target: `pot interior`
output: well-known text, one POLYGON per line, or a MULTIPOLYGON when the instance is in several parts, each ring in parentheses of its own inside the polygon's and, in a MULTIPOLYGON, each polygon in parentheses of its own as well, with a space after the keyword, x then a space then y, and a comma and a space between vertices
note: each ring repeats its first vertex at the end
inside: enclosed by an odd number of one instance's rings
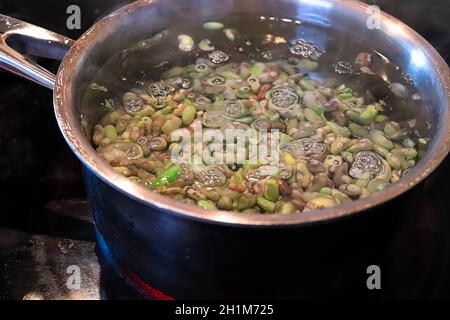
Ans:
MULTIPOLYGON (((409 39, 402 32, 402 26, 383 21, 380 25, 381 29, 368 29, 368 16, 349 10, 344 3, 329 1, 283 1, 279 2, 267 1, 212 1, 168 1, 149 4, 120 17, 103 29, 101 39, 90 43, 85 55, 82 68, 76 79, 77 96, 78 100, 76 104, 87 128, 87 134, 89 138, 93 126, 109 109, 101 107, 105 99, 114 95, 118 96, 134 85, 139 86, 141 82, 159 79, 159 69, 154 66, 170 61, 162 70, 168 69, 172 65, 181 65, 197 57, 174 53, 168 60, 167 51, 169 47, 176 48, 176 34, 167 38, 168 46, 163 45, 155 48, 135 49, 153 36, 170 29, 176 24, 175 32, 189 31, 190 26, 200 25, 205 21, 230 21, 244 29, 247 34, 281 36, 287 40, 302 38, 317 44, 324 52, 329 53, 321 63, 325 68, 332 69, 332 65, 340 61, 352 62, 357 53, 365 49, 373 50, 386 60, 373 67, 379 69, 378 77, 365 76, 361 77, 337 77, 339 82, 345 83, 360 91, 369 89, 377 97, 384 97, 390 106, 389 116, 398 121, 415 119, 420 136, 433 137, 439 125, 441 110, 441 94, 437 81, 438 77, 427 52, 417 43, 417 47, 410 47, 409 39), (416 94, 417 100, 409 99, 405 102, 386 91, 389 83, 401 81, 407 85, 409 96, 416 94), (270 25, 263 28, 250 24, 249 19, 277 19, 270 25), (88 86, 93 82, 107 88, 108 92, 100 90, 88 90, 88 86), (282 19, 290 22, 279 23, 282 19), (288 24, 298 24, 294 28, 288 24)), ((217 48, 232 49, 223 37, 214 40, 217 48)), ((312 76, 324 81, 330 76, 324 72, 319 72, 312 76)), ((193 34, 194 38, 201 39, 209 34, 193 34)))
MULTIPOLYGON (((72 104, 74 108, 71 112, 81 120, 77 124, 85 134, 85 139, 90 140, 93 126, 109 109, 101 107, 106 99, 116 92, 118 97, 133 85, 143 81, 158 80, 159 71, 153 67, 170 59, 169 63, 179 64, 196 58, 177 54, 170 55, 166 47, 145 49, 139 48, 151 37, 168 29, 187 33, 193 25, 199 25, 206 21, 230 21, 248 32, 273 37, 279 36, 287 40, 302 38, 317 44, 326 54, 322 64, 329 68, 338 61, 353 61, 356 54, 364 50, 372 50, 379 58, 376 66, 379 76, 373 77, 369 75, 361 77, 337 76, 338 80, 361 92, 370 89, 373 95, 386 98, 392 107, 388 115, 397 121, 408 121, 414 119, 418 135, 432 139, 424 158, 432 159, 435 150, 448 149, 448 145, 441 145, 446 134, 447 108, 448 94, 445 80, 437 67, 441 62, 439 56, 423 39, 406 27, 387 16, 380 16, 380 28, 368 27, 374 12, 358 2, 349 1, 305 0, 293 1, 249 0, 245 1, 231 0, 216 1, 212 0, 188 1, 166 1, 139 1, 102 20, 87 33, 69 56, 76 57, 76 72, 71 76, 69 90, 73 90, 72 104), (388 83, 402 81, 407 87, 408 97, 414 95, 421 99, 401 99, 386 91, 388 83), (93 82, 108 90, 89 90, 93 82), (252 21, 269 21, 262 27, 252 21)), ((226 51, 230 46, 223 37, 217 40, 217 46, 226 51)), ((169 38, 171 48, 176 48, 176 34, 169 38)), ((317 72, 316 77, 323 80, 330 74, 317 72)), ((200 39, 207 34, 193 34, 193 38, 200 39)), ((420 165, 414 169, 420 170, 420 165)))

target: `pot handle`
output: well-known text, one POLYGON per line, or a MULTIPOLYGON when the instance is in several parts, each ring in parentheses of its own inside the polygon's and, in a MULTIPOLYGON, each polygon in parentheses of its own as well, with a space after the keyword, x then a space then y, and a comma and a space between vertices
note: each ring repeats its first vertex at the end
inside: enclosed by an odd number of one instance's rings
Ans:
POLYGON ((18 35, 33 40, 26 43, 26 52, 38 56, 56 59, 62 59, 67 50, 75 43, 72 39, 66 37, 45 29, 14 18, 0 14, 0 67, 37 83, 53 90, 55 83, 56 76, 52 73, 37 64, 8 45, 6 41, 11 35, 18 35))

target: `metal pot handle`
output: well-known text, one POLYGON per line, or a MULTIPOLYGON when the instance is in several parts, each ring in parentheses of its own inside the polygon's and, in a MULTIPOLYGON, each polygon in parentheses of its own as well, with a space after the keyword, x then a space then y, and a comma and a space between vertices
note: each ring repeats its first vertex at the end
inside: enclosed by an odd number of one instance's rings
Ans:
POLYGON ((6 42, 7 38, 13 35, 19 35, 29 39, 34 40, 26 43, 26 52, 38 56, 57 59, 61 59, 67 51, 75 42, 71 39, 66 37, 45 29, 14 18, 0 14, 0 67, 5 69, 53 90, 56 77, 54 74, 43 68, 25 56, 10 47, 6 42))

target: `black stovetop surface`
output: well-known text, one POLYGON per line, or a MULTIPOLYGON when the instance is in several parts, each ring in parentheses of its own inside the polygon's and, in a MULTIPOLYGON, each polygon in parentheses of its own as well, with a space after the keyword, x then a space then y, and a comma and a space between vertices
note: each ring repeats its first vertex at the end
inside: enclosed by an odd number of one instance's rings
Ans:
MULTIPOLYGON (((0 70, 0 197, 1 201, 0 220, 0 299, 83 299, 136 298, 137 296, 98 259, 96 254, 94 229, 87 207, 81 172, 81 166, 63 140, 54 117, 52 105, 52 93, 44 88, 0 70), (70 279, 69 266, 79 266, 81 273, 81 289, 68 289, 66 282, 70 279)), ((413 210, 394 246, 386 254, 390 267, 382 281, 381 298, 450 298, 450 160, 448 157, 424 184, 422 194, 419 198, 406 200, 418 202, 417 209, 413 210)), ((76 39, 80 34, 101 17, 128 1, 94 0, 49 1, 0 0, 0 13, 17 17, 76 39), (82 31, 71 31, 66 29, 66 8, 72 4, 79 5, 82 11, 82 31)), ((432 43, 445 59, 450 62, 450 4, 446 1, 385 0, 381 1, 365 1, 376 5, 407 23, 432 43)), ((56 72, 57 62, 43 61, 46 67, 56 72)))

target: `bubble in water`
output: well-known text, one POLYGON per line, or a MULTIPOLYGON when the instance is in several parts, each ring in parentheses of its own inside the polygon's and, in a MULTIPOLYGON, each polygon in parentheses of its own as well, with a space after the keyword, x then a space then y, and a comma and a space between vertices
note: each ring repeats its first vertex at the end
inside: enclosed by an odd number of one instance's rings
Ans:
POLYGON ((318 46, 310 42, 308 42, 302 39, 297 39, 299 40, 291 40, 289 49, 292 54, 297 55, 314 60, 319 60, 323 53, 318 46))
POLYGON ((245 49, 241 47, 240 48, 239 46, 238 51, 242 53, 245 52, 245 49))
POLYGON ((139 86, 145 86, 145 82, 140 80, 135 80, 134 83, 139 86))
POLYGON ((348 62, 344 61, 340 61, 335 64, 334 65, 334 70, 336 73, 343 74, 349 74, 353 73, 353 66, 348 62))
POLYGON ((125 75, 121 75, 120 78, 120 80, 126 82, 128 80, 126 76, 125 75))
POLYGON ((124 106, 125 110, 129 113, 135 113, 140 111, 143 107, 143 101, 140 99, 131 99, 133 100, 128 100, 126 104, 124 106))
POLYGON ((293 89, 289 87, 279 87, 272 90, 271 95, 271 103, 277 107, 282 108, 287 108, 291 106, 297 102, 298 101, 298 97, 293 89))
POLYGON ((371 174, 378 175, 385 170, 384 165, 380 157, 376 153, 369 151, 362 151, 357 153, 354 161, 349 171, 349 175, 357 180, 363 173, 367 172, 371 174))
POLYGON ((183 78, 180 83, 180 87, 184 89, 187 89, 191 87, 191 80, 187 78, 183 78))
POLYGON ((194 68, 196 72, 205 72, 208 68, 209 67, 205 64, 203 63, 199 63, 197 64, 196 64, 194 68))
POLYGON ((235 100, 228 100, 224 103, 223 107, 224 111, 224 115, 231 118, 235 118, 239 116, 242 113, 243 105, 239 102, 235 100))
POLYGON ((208 55, 209 58, 212 63, 216 64, 220 64, 228 61, 229 60, 229 56, 224 52, 220 50, 216 50, 208 55))
POLYGON ((414 100, 420 100, 421 98, 420 94, 419 93, 415 93, 411 95, 411 99, 414 100))
POLYGON ((252 46, 253 44, 254 43, 250 40, 246 40, 245 39, 244 44, 248 46, 252 46))
POLYGON ((205 105, 210 104, 212 103, 211 99, 207 98, 209 97, 203 96, 202 95, 197 97, 196 96, 195 103, 198 105, 205 105))
POLYGON ((273 58, 273 53, 270 51, 265 51, 261 53, 262 58, 266 59, 267 60, 272 60, 273 58))
POLYGON ((142 157, 143 152, 140 146, 136 144, 132 144, 126 153, 127 155, 127 159, 132 160, 138 159, 142 157))

